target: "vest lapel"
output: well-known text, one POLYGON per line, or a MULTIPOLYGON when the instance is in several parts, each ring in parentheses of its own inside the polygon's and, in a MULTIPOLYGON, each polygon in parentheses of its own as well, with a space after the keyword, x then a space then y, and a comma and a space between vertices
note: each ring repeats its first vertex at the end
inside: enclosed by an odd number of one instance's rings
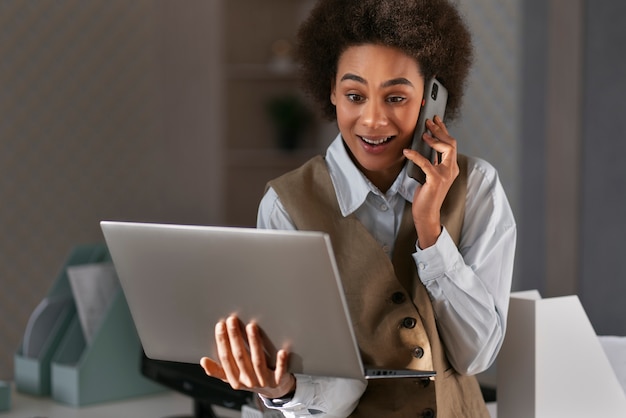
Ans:
POLYGON ((412 297, 414 297, 414 286, 413 279, 415 268, 415 264, 411 255, 414 251, 417 236, 413 221, 411 210, 411 203, 406 201, 401 222, 400 230, 394 245, 394 252, 392 258, 394 269, 399 280, 406 290, 410 292, 412 297))

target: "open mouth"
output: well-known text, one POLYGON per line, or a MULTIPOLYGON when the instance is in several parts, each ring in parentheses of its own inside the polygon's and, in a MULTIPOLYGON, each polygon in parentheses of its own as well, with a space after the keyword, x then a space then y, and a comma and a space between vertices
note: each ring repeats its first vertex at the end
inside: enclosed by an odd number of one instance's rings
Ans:
POLYGON ((381 145, 388 142, 394 138, 394 136, 385 137, 379 138, 371 138, 360 136, 360 139, 364 142, 372 146, 376 146, 381 145))

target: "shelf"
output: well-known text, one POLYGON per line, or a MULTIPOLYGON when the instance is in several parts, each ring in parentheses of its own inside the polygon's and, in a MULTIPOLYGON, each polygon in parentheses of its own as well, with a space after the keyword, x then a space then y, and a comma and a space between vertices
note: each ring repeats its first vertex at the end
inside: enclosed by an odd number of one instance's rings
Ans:
POLYGON ((223 88, 223 99, 224 107, 220 108, 223 126, 221 156, 224 173, 222 186, 224 202, 224 223, 231 225, 255 225, 257 209, 267 182, 300 166, 314 156, 323 153, 323 148, 317 146, 317 119, 305 132, 298 143, 300 147, 290 151, 279 149, 276 127, 268 113, 268 103, 275 98, 286 96, 299 96, 308 106, 307 99, 298 86, 298 69, 291 54, 299 24, 305 18, 313 4, 313 0, 274 0, 262 2, 255 0, 223 1, 224 7, 224 54, 220 65, 223 88))

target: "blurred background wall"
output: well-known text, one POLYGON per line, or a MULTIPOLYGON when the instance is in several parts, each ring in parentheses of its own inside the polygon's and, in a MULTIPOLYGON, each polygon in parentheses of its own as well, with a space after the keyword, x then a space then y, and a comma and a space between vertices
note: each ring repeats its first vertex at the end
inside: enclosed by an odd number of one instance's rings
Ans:
POLYGON ((213 134, 216 102, 214 68, 218 68, 219 14, 214 12, 218 4, 211 1, 178 2, 154 0, 45 0, 39 1, 1 0, 0 11, 0 379, 12 376, 13 358, 29 316, 53 282, 73 245, 103 241, 98 222, 103 219, 119 219, 191 223, 219 222, 219 198, 215 198, 220 176, 219 138, 213 134))
MULTIPOLYGON (((307 104, 299 94, 288 54, 296 28, 311 6, 312 0, 40 0, 0 0, 0 379, 12 377, 12 359, 29 316, 53 282, 67 253, 75 244, 102 241, 98 223, 102 218, 201 224, 254 225, 257 204, 266 181, 324 150, 337 128, 313 118, 295 145, 279 142, 278 127, 269 114, 269 102, 284 98, 307 104)), ((619 163, 626 150, 620 102, 626 91, 625 60, 617 53, 626 36, 621 20, 626 6, 615 0, 577 1, 559 0, 458 0, 475 37, 476 59, 461 118, 451 128, 463 152, 485 158, 498 169, 520 226, 514 289, 539 289, 545 297, 578 293, 598 333, 626 335, 626 310, 620 300, 626 289, 625 266, 620 261, 621 238, 626 232, 626 223, 620 216, 626 212, 626 166, 619 163)))

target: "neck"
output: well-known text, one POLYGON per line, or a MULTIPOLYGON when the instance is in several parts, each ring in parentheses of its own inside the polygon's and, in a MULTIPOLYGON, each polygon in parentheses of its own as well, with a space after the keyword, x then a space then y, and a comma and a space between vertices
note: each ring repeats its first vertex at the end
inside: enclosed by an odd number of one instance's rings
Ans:
POLYGON ((360 164, 358 160, 353 156, 348 147, 344 144, 345 148, 352 161, 372 184, 374 184, 382 193, 386 193, 392 185, 403 168, 406 161, 405 158, 400 159, 395 165, 383 170, 369 170, 360 164))
POLYGON ((382 193, 386 193, 391 187, 400 173, 404 164, 404 160, 398 164, 388 169, 381 171, 372 171, 365 168, 357 164, 357 165, 369 181, 371 181, 382 193))

